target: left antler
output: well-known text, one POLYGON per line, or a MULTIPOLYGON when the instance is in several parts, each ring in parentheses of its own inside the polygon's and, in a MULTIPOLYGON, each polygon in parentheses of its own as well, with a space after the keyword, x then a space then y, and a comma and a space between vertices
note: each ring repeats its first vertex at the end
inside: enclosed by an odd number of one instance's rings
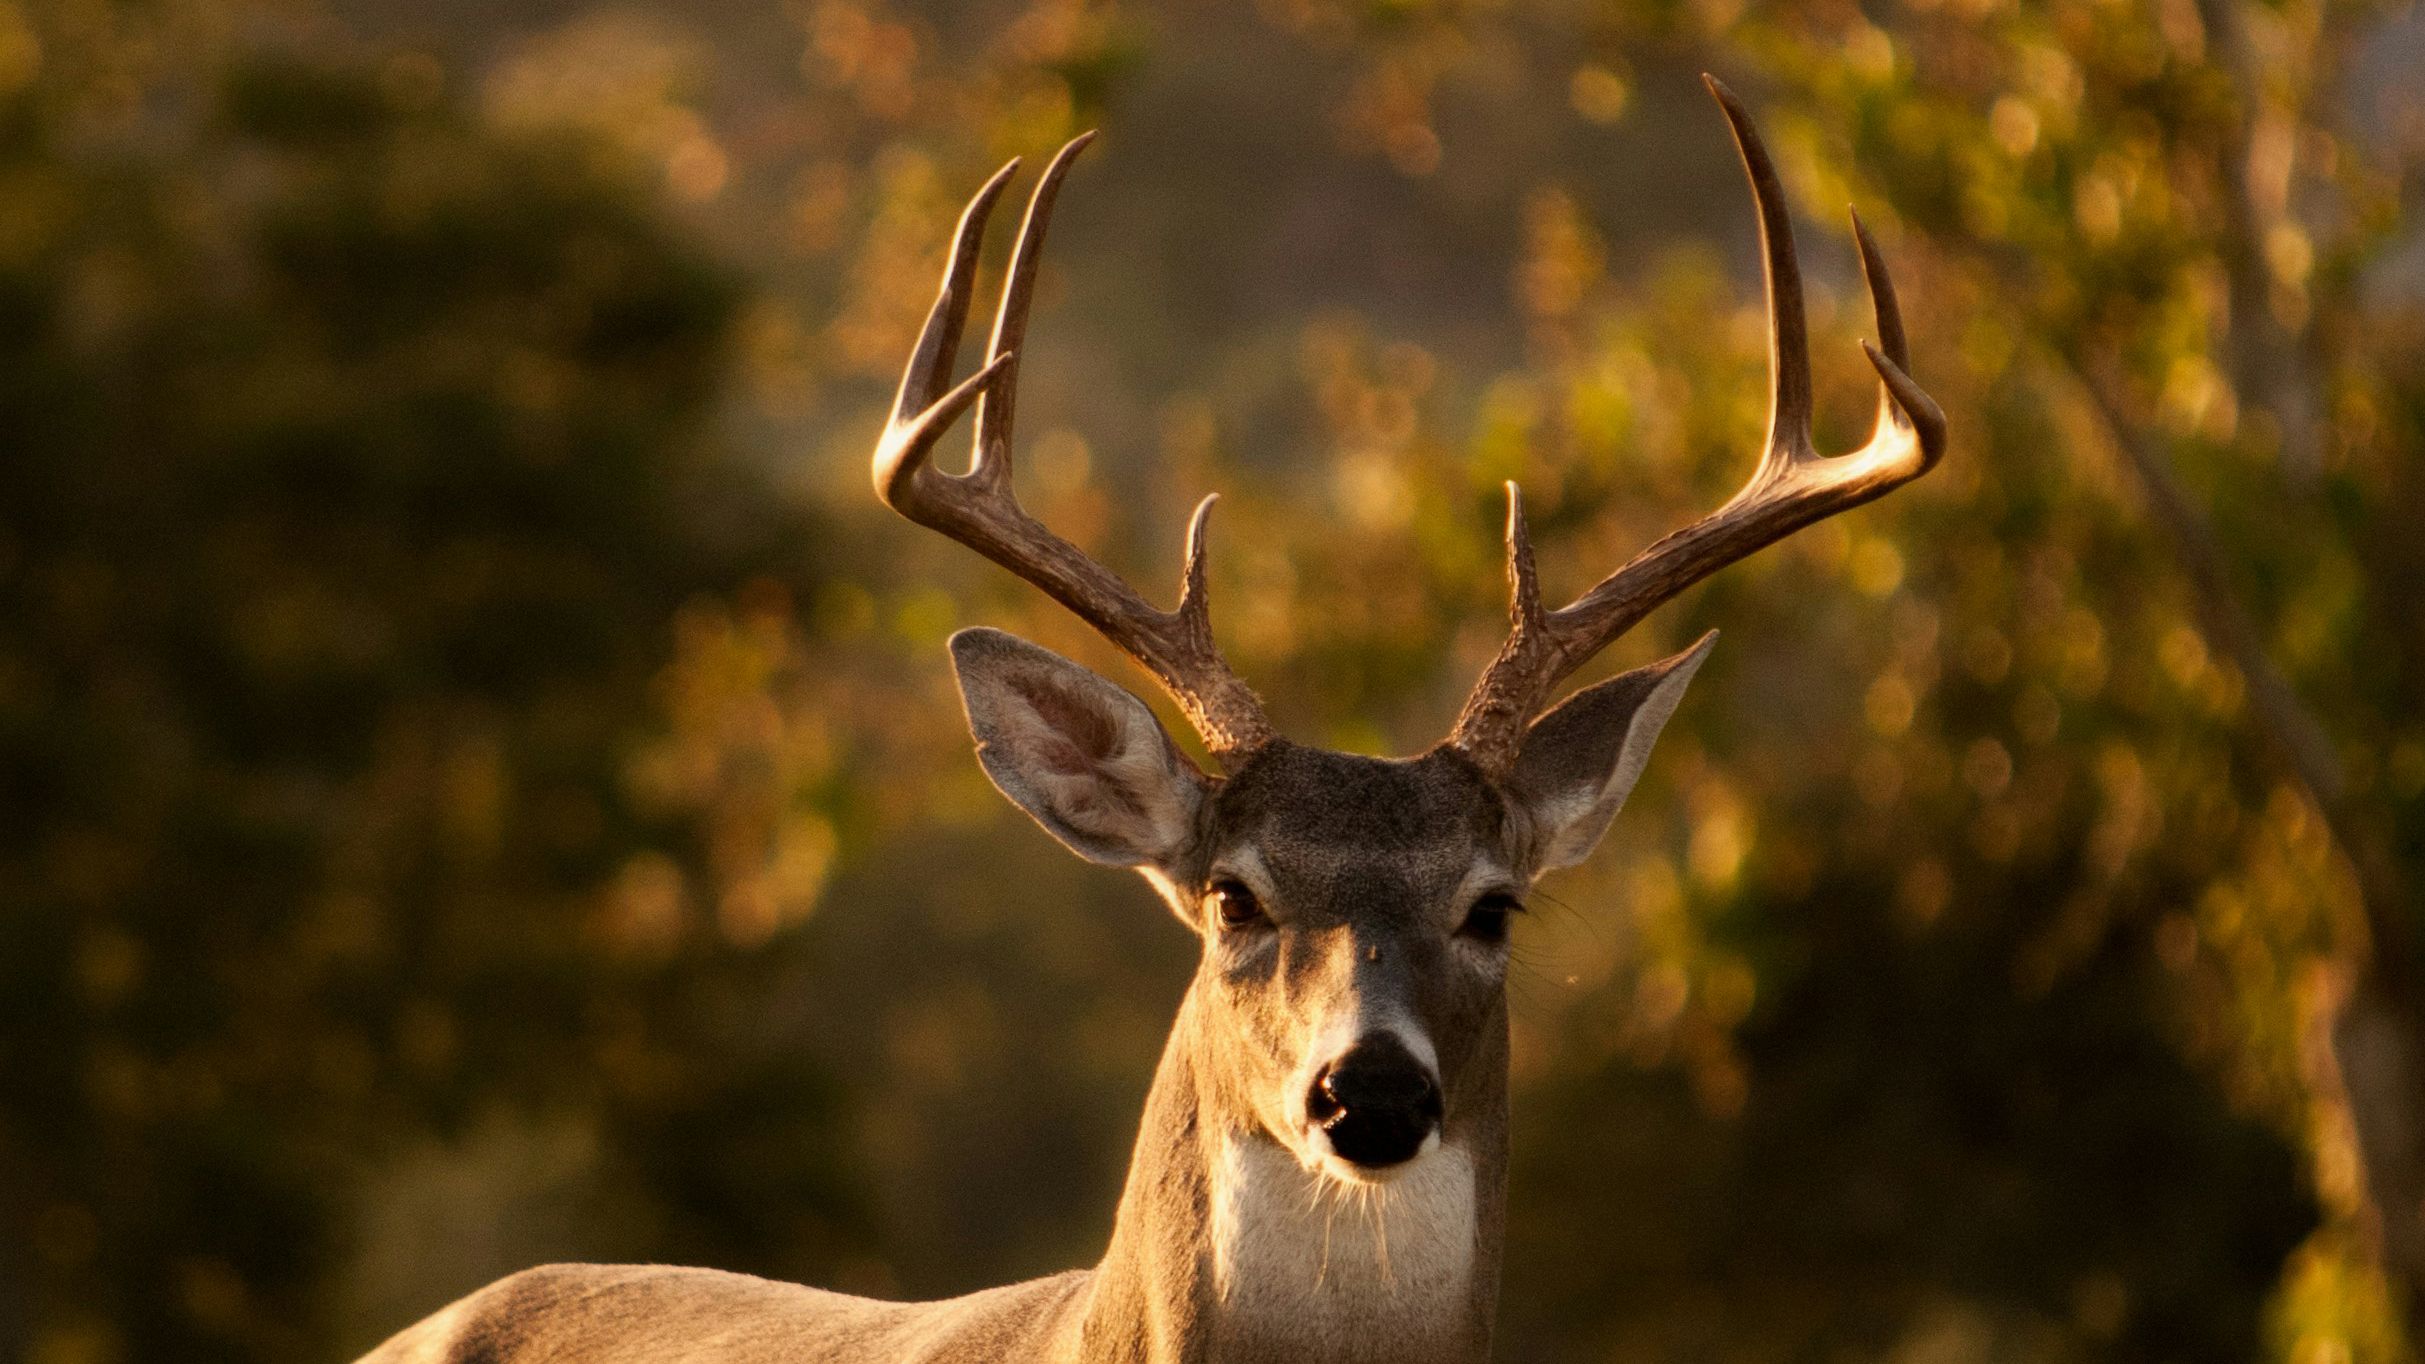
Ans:
POLYGON ((1233 767, 1273 737, 1259 699, 1225 662, 1212 637, 1205 580, 1206 528, 1214 497, 1200 502, 1189 525, 1180 603, 1171 611, 1156 609, 1122 579, 1023 511, 1012 490, 1012 421, 1018 347, 1023 337, 1041 244, 1059 186, 1073 158, 1093 137, 1088 132, 1066 144, 1044 172, 1031 199, 1003 289, 985 366, 955 386, 951 381, 955 353, 973 297, 973 281, 986 218, 1019 163, 1013 160, 984 185, 963 213, 938 297, 906 368, 893 413, 873 455, 873 477, 879 497, 901 514, 966 545, 1051 595, 1154 674, 1224 766, 1233 767), (976 405, 974 462, 965 475, 936 468, 930 457, 937 439, 972 404, 976 405))
POLYGON ((1945 423, 1939 408, 1907 375, 1908 349, 1891 281, 1875 244, 1855 214, 1854 232, 1877 319, 1880 344, 1863 348, 1883 381, 1878 414, 1870 441, 1854 453, 1832 458, 1818 455, 1811 438, 1812 395, 1800 278, 1783 191, 1768 155, 1742 103, 1715 77, 1704 77, 1731 126, 1758 208, 1770 318, 1771 417, 1766 447, 1748 483, 1718 510, 1655 543, 1572 603, 1555 611, 1543 611, 1519 490, 1511 481, 1507 530, 1512 626, 1507 642, 1474 688, 1448 741, 1490 772, 1508 771, 1524 733, 1557 683, 1678 592, 1805 526, 1876 498, 1926 473, 1944 453, 1945 423))

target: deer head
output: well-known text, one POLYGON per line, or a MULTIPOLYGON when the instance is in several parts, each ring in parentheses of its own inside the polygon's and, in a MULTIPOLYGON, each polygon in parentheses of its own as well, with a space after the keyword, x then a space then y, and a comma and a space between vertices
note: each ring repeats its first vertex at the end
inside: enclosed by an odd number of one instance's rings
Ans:
POLYGON ((994 629, 965 630, 950 643, 982 766, 1005 794, 1081 857, 1140 870, 1204 943, 1192 1007, 1201 1082, 1230 1122, 1276 1142, 1306 1167, 1348 1182, 1385 1181, 1457 1129, 1475 1094, 1504 1092, 1506 935, 1537 877, 1586 858, 1616 815, 1712 641, 1584 690, 1543 713, 1555 685, 1677 592, 1801 527, 1884 494, 1930 469, 1944 450, 1943 416, 1907 375, 1907 347, 1891 283, 1872 239, 1854 224, 1879 330, 1867 353, 1883 384, 1875 430, 1861 450, 1827 459, 1813 449, 1807 341, 1791 231, 1777 176, 1741 103, 1712 79, 1749 177, 1760 220, 1770 320, 1772 409, 1768 439, 1749 482, 1721 508, 1654 544, 1563 608, 1543 608, 1518 490, 1510 483, 1506 533, 1513 625, 1445 741, 1414 759, 1385 760, 1301 747, 1275 735, 1256 696, 1224 662, 1211 635, 1205 583, 1207 496, 1189 526, 1179 605, 1167 613, 1023 511, 1012 493, 1014 381, 1040 247, 1055 196, 1086 135, 1060 151, 1035 188, 1007 276, 985 364, 956 385, 951 378, 986 218, 1018 164, 999 171, 966 207, 946 273, 873 461, 878 495, 902 515, 956 539, 1050 594, 1134 658, 1169 692, 1223 771, 1211 776, 1189 761, 1138 697, 1071 661, 994 629), (975 453, 967 473, 946 473, 929 458, 938 436, 974 405, 975 453))

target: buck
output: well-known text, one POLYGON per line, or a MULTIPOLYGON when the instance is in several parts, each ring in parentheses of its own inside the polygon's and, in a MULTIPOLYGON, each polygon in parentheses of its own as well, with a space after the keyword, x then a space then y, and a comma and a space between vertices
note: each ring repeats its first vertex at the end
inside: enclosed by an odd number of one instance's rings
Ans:
POLYGON ((621 1361, 808 1364, 1338 1361, 1342 1364, 1442 1364, 1486 1357, 1498 1291, 1508 1143, 1507 932, 1537 877, 1586 858, 1616 815, 1712 641, 1588 688, 1543 714, 1556 685, 1666 599, 1796 529, 1877 497, 1931 469, 1945 444, 1942 414, 1912 380, 1894 292, 1874 241, 1853 221, 1880 335, 1866 351, 1883 384, 1873 436, 1858 452, 1828 459, 1814 452, 1805 321, 1787 211, 1773 168, 1741 103, 1712 79, 1751 183, 1763 243, 1770 331, 1771 429, 1751 480, 1717 511, 1656 543, 1565 607, 1543 609, 1519 491, 1510 483, 1506 534, 1513 626, 1444 741, 1416 758, 1379 759, 1297 745, 1275 734, 1257 699, 1215 649, 1205 591, 1207 497, 1189 524, 1179 606, 1166 613, 1022 510, 1012 494, 1014 378, 1041 244, 1058 188, 1086 137, 1064 146, 1035 187, 1004 286, 985 365, 951 382, 986 218, 1018 164, 1004 167, 972 199, 873 462, 881 499, 1043 589, 1143 665, 1171 695, 1223 773, 1200 771, 1135 695, 1075 663, 995 629, 966 629, 949 643, 981 764, 1003 793, 1082 858, 1139 871, 1201 941, 1202 957, 1154 1076, 1108 1249, 1096 1267, 930 1304, 874 1301, 706 1269, 566 1265, 503 1279, 397 1336, 368 1357, 383 1362, 621 1361), (935 441, 974 405, 975 455, 966 474, 933 465, 935 441))

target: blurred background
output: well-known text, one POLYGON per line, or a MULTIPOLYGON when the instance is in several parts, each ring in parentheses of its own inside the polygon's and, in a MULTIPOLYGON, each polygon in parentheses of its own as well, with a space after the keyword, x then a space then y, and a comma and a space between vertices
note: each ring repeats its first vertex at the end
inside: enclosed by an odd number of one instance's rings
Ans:
POLYGON ((2425 911, 2425 16, 2401 4, 2282 0, 1131 0, 0 0, 0 1361, 339 1361, 484 1280, 550 1258, 707 1263, 881 1295, 941 1295, 1090 1262, 1104 1242, 1138 1107, 1194 946, 1133 878, 1079 864, 990 791, 970 755, 941 641, 964 623, 1009 626, 1145 691, 1143 677, 1031 590, 875 503, 866 458, 962 201, 1000 161, 1102 127, 1063 195, 1023 374, 1023 499, 1154 595, 1173 593, 1184 509, 1217 488, 1212 587, 1225 646, 1295 737, 1376 753, 1427 747, 1501 637, 1500 480, 1525 483, 1549 592, 1565 597, 1726 495, 1749 470, 1767 401, 1753 216, 1703 68, 1758 110, 1794 199, 1810 282, 1825 447, 1858 441, 1874 402, 1846 204, 1881 237, 1953 449, 1930 478, 1732 569, 1647 622, 1592 677, 1726 630, 1613 837, 1517 929, 1515 1172, 1500 1356, 1510 1361, 2404 1361, 2425 1321, 2425 911))

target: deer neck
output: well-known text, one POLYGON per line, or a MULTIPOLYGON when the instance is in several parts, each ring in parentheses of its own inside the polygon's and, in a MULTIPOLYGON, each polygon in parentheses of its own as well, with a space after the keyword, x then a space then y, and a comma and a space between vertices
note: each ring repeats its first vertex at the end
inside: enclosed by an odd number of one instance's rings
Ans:
POLYGON ((1451 1107, 1442 1142, 1386 1184, 1352 1189, 1307 1169, 1223 1089, 1192 990, 1156 1072, 1107 1256, 1099 1266, 1080 1335, 1079 1360, 1150 1364, 1318 1359, 1346 1364, 1448 1364, 1485 1358, 1496 1297, 1503 1236, 1506 1140, 1505 1025, 1502 1017, 1476 1066, 1478 1092, 1451 1107))

